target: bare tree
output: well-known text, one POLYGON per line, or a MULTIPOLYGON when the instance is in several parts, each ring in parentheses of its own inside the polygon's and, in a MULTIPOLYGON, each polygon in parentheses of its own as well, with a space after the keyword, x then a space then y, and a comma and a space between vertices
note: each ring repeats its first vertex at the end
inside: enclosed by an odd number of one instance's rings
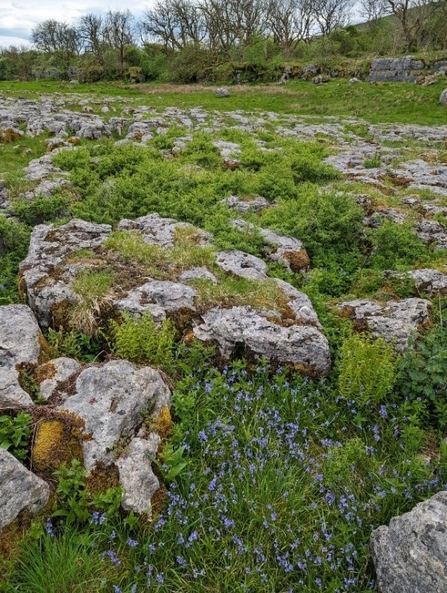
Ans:
POLYGON ((290 53, 300 41, 308 40, 314 23, 313 0, 270 0, 267 9, 266 19, 268 28, 273 37, 274 42, 286 53, 290 53))
POLYGON ((104 64, 104 57, 103 53, 104 47, 104 20, 101 16, 90 13, 80 17, 78 27, 77 28, 80 40, 83 42, 85 50, 92 53, 96 61, 103 66, 104 64))
POLYGON ((352 7, 355 1, 351 0, 315 0, 313 3, 315 18, 322 35, 328 35, 335 29, 346 24, 352 7))
POLYGON ((197 44, 203 41, 207 35, 205 20, 201 10, 197 4, 187 0, 159 0, 152 10, 146 11, 140 25, 143 35, 161 42, 167 49, 182 49, 189 43, 197 44))
POLYGON ((133 44, 135 40, 133 25, 133 15, 129 10, 123 11, 113 11, 109 10, 106 15, 104 25, 104 37, 107 44, 117 52, 120 73, 124 72, 125 58, 125 52, 126 46, 133 44))
POLYGON ((359 5, 359 14, 369 23, 374 23, 381 18, 389 14, 390 10, 387 0, 360 0, 359 5))
POLYGON ((66 23, 57 21, 50 18, 36 26, 32 31, 31 38, 37 49, 53 56, 57 63, 65 70, 69 68, 73 60, 79 53, 81 45, 77 30, 66 23))
POLYGON ((438 2, 431 0, 386 0, 389 12, 395 16, 401 26, 406 50, 411 52, 416 50, 423 29, 426 22, 436 14, 442 7, 445 2, 438 2))
POLYGON ((240 49, 249 43, 253 36, 261 34, 266 31, 267 0, 201 0, 200 7, 205 19, 209 43, 212 48, 220 49, 228 53, 236 47, 240 49))

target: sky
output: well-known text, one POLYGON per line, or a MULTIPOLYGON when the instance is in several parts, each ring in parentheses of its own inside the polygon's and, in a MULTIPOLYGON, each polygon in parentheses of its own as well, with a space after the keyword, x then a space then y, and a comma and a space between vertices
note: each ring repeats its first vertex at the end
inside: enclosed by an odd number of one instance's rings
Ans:
POLYGON ((123 1, 109 0, 78 0, 74 1, 54 0, 0 0, 0 47, 30 45, 31 30, 43 21, 51 19, 72 24, 82 15, 92 13, 105 13, 109 10, 130 10, 135 17, 139 18, 144 10, 154 4, 154 0, 127 0, 123 1))

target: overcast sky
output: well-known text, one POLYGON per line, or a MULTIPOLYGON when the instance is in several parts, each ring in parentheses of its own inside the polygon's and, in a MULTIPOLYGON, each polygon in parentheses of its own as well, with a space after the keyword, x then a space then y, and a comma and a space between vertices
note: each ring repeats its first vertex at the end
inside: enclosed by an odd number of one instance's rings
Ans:
POLYGON ((144 10, 154 3, 154 0, 127 0, 119 2, 115 0, 76 0, 72 1, 58 0, 0 0, 0 47, 7 47, 11 45, 18 45, 29 44, 31 30, 39 23, 48 19, 53 19, 64 22, 73 23, 80 15, 91 13, 104 13, 109 10, 130 10, 137 19, 144 10))

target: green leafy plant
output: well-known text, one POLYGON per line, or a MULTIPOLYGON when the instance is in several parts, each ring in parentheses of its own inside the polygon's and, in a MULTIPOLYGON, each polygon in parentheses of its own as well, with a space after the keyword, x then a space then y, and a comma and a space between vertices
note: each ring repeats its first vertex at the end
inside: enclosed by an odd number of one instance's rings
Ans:
POLYGON ((29 452, 29 443, 31 435, 32 417, 29 413, 23 411, 14 416, 4 415, 0 415, 0 447, 6 449, 18 459, 25 462, 29 452))
POLYGON ((376 404, 383 403, 394 386, 396 374, 396 362, 392 347, 381 338, 376 340, 356 334, 351 334, 344 339, 340 351, 338 386, 340 391, 345 397, 353 399, 363 405, 369 403, 376 404))
POLYGON ((149 314, 143 314, 139 320, 125 313, 123 322, 119 323, 113 320, 111 322, 113 337, 112 349, 119 356, 133 362, 151 364, 160 366, 168 372, 173 369, 174 361, 175 330, 171 321, 165 320, 159 328, 149 314))
POLYGON ((443 323, 435 326, 424 335, 412 340, 411 345, 407 350, 398 367, 400 372, 399 385, 401 392, 412 401, 421 399, 428 404, 431 421, 434 426, 443 429, 447 426, 447 335, 446 320, 444 316, 443 323))

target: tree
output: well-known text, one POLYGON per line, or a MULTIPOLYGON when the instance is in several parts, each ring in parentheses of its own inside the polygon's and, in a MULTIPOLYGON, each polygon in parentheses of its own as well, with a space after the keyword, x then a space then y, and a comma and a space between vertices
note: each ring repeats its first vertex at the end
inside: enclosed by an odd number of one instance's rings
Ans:
POLYGON ((104 38, 107 44, 115 51, 118 58, 118 68, 120 76, 124 72, 125 66, 125 54, 126 46, 134 43, 135 39, 133 24, 133 16, 129 10, 123 11, 113 11, 109 10, 106 15, 104 26, 104 38))
POLYGON ((104 66, 104 19, 100 16, 90 13, 80 17, 77 30, 80 40, 84 43, 84 48, 87 52, 91 52, 97 62, 102 66, 104 66))
POLYGON ((314 0, 313 5, 315 18, 318 24, 320 31, 323 36, 328 35, 338 27, 346 25, 350 12, 354 3, 354 0, 314 0))
POLYGON ((189 43, 198 44, 204 40, 207 33, 205 21, 203 14, 199 7, 196 3, 186 0, 159 0, 152 10, 147 10, 140 24, 141 29, 144 37, 150 40, 160 41, 169 50, 183 49, 189 43))
POLYGON ((267 6, 266 20, 269 31, 273 37, 274 43, 287 53, 291 53, 300 41, 307 41, 310 37, 311 30, 313 26, 315 17, 313 10, 313 0, 270 0, 267 6))
POLYGON ((398 21, 402 30, 406 51, 412 52, 416 50, 421 37, 421 34, 427 21, 433 17, 443 6, 446 1, 438 2, 431 0, 385 0, 388 8, 389 13, 393 14, 398 21))
POLYGON ((78 55, 81 47, 78 31, 64 22, 60 22, 52 19, 49 19, 39 24, 32 31, 31 38, 37 49, 42 51, 52 56, 56 66, 63 70, 66 74, 75 57, 78 55))

